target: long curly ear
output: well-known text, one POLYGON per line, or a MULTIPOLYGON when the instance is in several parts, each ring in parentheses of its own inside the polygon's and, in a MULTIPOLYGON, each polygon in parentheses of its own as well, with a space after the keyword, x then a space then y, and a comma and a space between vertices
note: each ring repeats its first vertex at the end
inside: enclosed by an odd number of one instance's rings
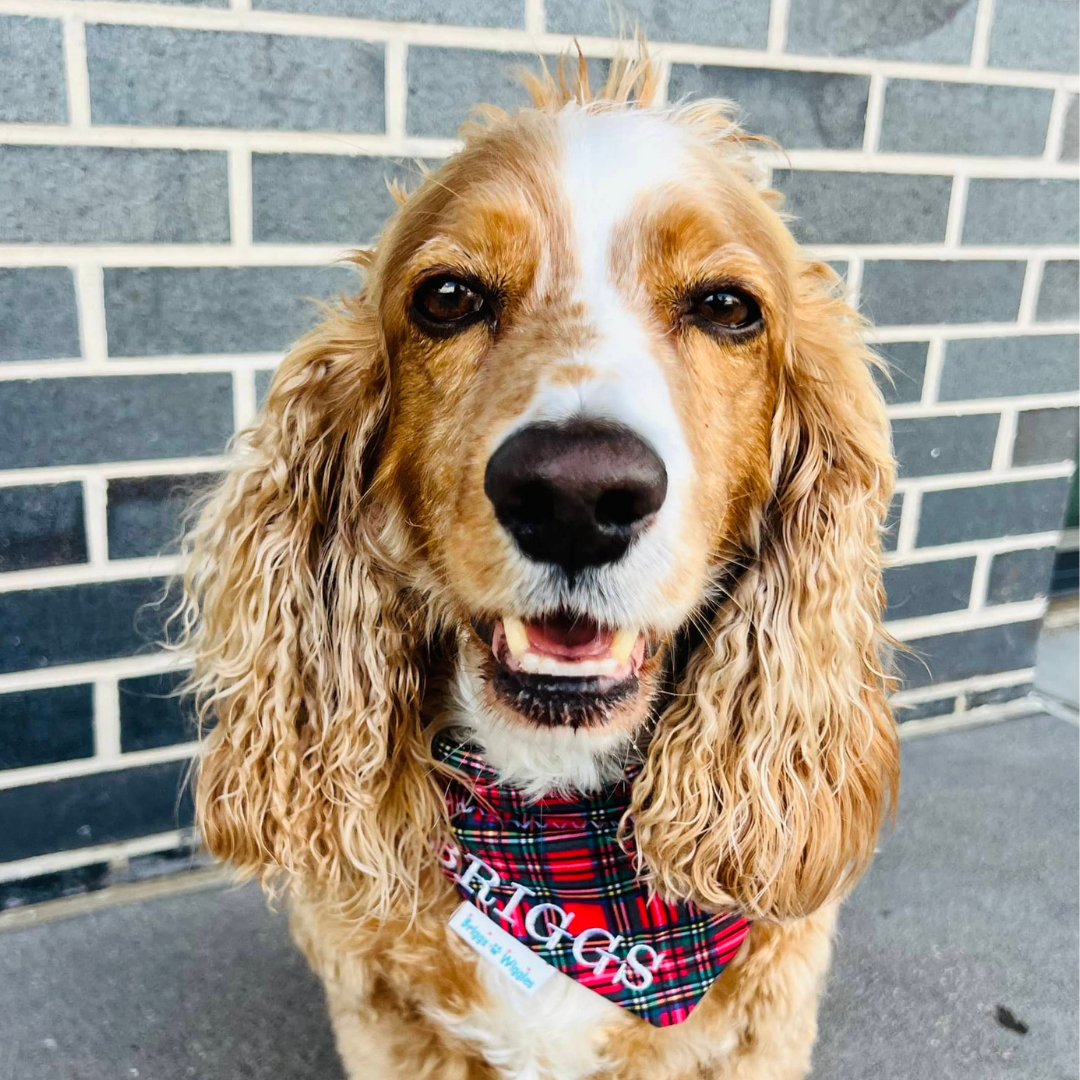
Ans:
POLYGON ((197 814, 204 841, 215 854, 267 879, 284 870, 293 882, 314 879, 377 914, 401 896, 416 896, 415 875, 439 817, 418 754, 421 632, 411 632, 405 594, 376 554, 384 509, 371 490, 388 409, 389 379, 373 316, 360 299, 301 341, 279 370, 260 420, 241 443, 240 462, 210 497, 189 539, 180 645, 194 655, 193 687, 201 718, 208 728, 197 785, 197 814))
POLYGON ((848 889, 869 864, 887 807, 894 803, 898 784, 898 743, 886 696, 892 682, 884 672, 880 532, 891 492, 894 469, 884 409, 856 314, 826 287, 827 268, 805 265, 797 283, 793 342, 784 366, 772 434, 773 498, 752 526, 746 568, 720 606, 707 639, 692 655, 673 703, 660 720, 632 810, 637 847, 661 891, 712 907, 734 907, 759 918, 783 919, 805 915, 848 889))

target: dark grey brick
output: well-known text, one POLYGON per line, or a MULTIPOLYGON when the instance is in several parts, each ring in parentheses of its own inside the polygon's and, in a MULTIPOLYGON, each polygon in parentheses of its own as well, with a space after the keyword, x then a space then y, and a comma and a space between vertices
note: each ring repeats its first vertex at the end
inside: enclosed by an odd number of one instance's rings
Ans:
POLYGON ((310 328, 322 317, 312 299, 331 300, 345 292, 357 292, 356 275, 342 267, 258 267, 250 268, 190 268, 108 269, 103 273, 109 352, 114 357, 166 354, 271 352, 284 349, 298 336, 310 328))
POLYGON ((894 450, 899 464, 899 475, 904 478, 986 470, 991 466, 999 423, 999 413, 976 415, 897 419, 892 422, 894 450))
POLYGON ((1044 147, 1052 97, 1049 90, 897 79, 889 81, 886 88, 880 147, 885 151, 1026 156, 1039 156, 1044 147))
POLYGON ((71 147, 10 146, 0 149, 0 242, 27 243, 81 242, 128 243, 220 242, 229 240, 227 160, 223 153, 190 151, 71 147))
POLYGON ((330 155, 269 155, 255 154, 252 161, 254 239, 258 242, 364 244, 374 239, 396 208, 385 182, 391 178, 400 178, 416 187, 419 173, 385 158, 330 155))
POLYGON ((776 140, 785 148, 857 148, 862 145, 869 80, 858 76, 706 66, 674 65, 671 72, 669 94, 673 101, 686 95, 728 98, 741 109, 746 128, 776 140))
POLYGON ((151 646, 162 639, 164 620, 175 605, 176 598, 165 598, 165 582, 159 579, 137 579, 14 592, 0 594, 0 672, 16 671, 100 660, 149 652, 151 646))
POLYGON ((1016 435, 1013 448, 1013 465, 1022 466, 1076 460, 1077 454, 1078 410, 1074 408, 1047 408, 1021 411, 1018 415, 1016 435))
POLYGON ((77 358, 81 355, 73 275, 70 269, 61 266, 17 269, 0 269, 0 361, 77 358))
POLYGON ((436 5, 427 0, 253 0, 252 7, 256 9, 300 12, 321 15, 393 21, 413 21, 436 25, 483 26, 521 28, 524 24, 524 3, 520 0, 441 0, 436 5))
POLYGON ((1055 479, 1011 482, 974 487, 925 492, 922 497, 922 505, 916 545, 924 547, 964 541, 1051 531, 1060 527, 1064 515, 1068 478, 1055 479))
POLYGON ((794 226, 795 235, 803 242, 825 244, 854 243, 926 243, 944 241, 952 181, 949 177, 806 171, 774 172, 773 184, 786 195, 788 211, 798 216, 794 226))
POLYGON ((0 861, 11 861, 54 851, 74 849, 126 840, 139 836, 168 832, 188 826, 192 820, 192 805, 187 777, 188 763, 184 760, 14 788, 0 791, 0 818, 7 826, 0 833, 0 861))
POLYGON ((108 862, 90 864, 52 873, 35 875, 28 878, 20 878, 0 884, 0 911, 12 909, 101 890, 111 883, 112 868, 108 862))
POLYGON ((1071 0, 995 0, 992 32, 988 59, 991 66, 1024 69, 1076 72, 1078 65, 1078 38, 1080 34, 1080 22, 1077 5, 1071 0))
POLYGON ((1017 685, 967 693, 967 705, 970 710, 991 704, 996 704, 1019 699, 1029 697, 1033 688, 1032 683, 1022 683, 1017 685))
POLYGON ((1056 555, 1053 568, 1051 591, 1055 597, 1075 595, 1080 588, 1080 552, 1074 549, 1058 551, 1056 555))
POLYGON ((902 724, 909 721, 927 719, 939 716, 949 715, 956 711, 956 699, 955 695, 910 705, 900 705, 895 707, 896 719, 902 724))
POLYGON ((64 484, 0 488, 0 572, 85 562, 86 558, 86 545, 83 510, 82 486, 76 482, 64 484))
POLYGON ((931 62, 967 63, 971 50, 977 4, 974 0, 948 0, 932 3, 896 3, 889 0, 792 0, 789 13, 788 48, 789 52, 825 55, 856 55, 931 62))
POLYGON ((882 540, 882 550, 888 552, 895 551, 897 546, 897 534, 902 512, 904 497, 902 493, 897 493, 893 497, 885 519, 882 540))
POLYGON ((90 25, 86 31, 92 114, 94 123, 252 128, 281 130, 382 131, 384 126, 383 48, 360 42, 303 37, 98 25, 90 25))
POLYGON ((928 342, 899 342, 878 345, 875 350, 888 362, 888 376, 875 370, 875 377, 888 404, 902 404, 918 402, 921 398, 928 351, 928 342))
POLYGON ((982 628, 916 639, 906 642, 915 655, 898 654, 904 688, 917 689, 936 683, 955 681, 1033 666, 1040 623, 1036 620, 982 628))
POLYGON ((891 620, 907 619, 968 608, 975 562, 974 557, 886 568, 884 580, 888 601, 887 617, 891 620))
POLYGON ((939 395, 942 401, 1013 396, 1022 394, 1059 393, 1078 389, 1078 337, 1071 335, 1037 336, 954 340, 946 345, 939 395))
POLYGON ((57 21, 16 16, 0 18, 0 122, 65 123, 67 118, 65 71, 61 22, 57 21))
POLYGON ((0 769, 20 768, 92 756, 94 749, 92 686, 84 684, 0 695, 0 769))
POLYGON ((1075 244, 1080 242, 1080 185, 1072 181, 1029 179, 972 179, 969 186, 962 238, 964 244, 1075 244))
POLYGON ((107 515, 109 558, 116 559, 143 557, 178 551, 185 511, 215 477, 213 473, 117 479, 109 481, 107 515))
MULTIPOLYGON (((425 47, 410 47, 407 60, 408 89, 406 126, 410 134, 437 137, 453 137, 478 103, 493 104, 510 110, 528 103, 528 98, 517 76, 523 70, 536 71, 539 65, 536 55, 425 47)), ((602 83, 607 69, 606 61, 589 60, 590 77, 595 86, 602 83)), ((557 65, 559 57, 546 57, 549 68, 557 65)))
POLYGON ((260 408, 264 404, 269 392, 274 376, 275 372, 263 370, 256 372, 255 378, 256 396, 257 403, 260 408))
POLYGON ((606 0, 545 0, 546 27, 551 32, 607 37, 626 35, 638 24, 650 41, 673 41, 747 48, 764 48, 767 42, 769 14, 768 4, 752 0, 728 0, 720 13, 712 4, 696 0, 632 0, 628 3, 613 5, 606 0))
POLYGON ((1042 321, 1075 320, 1080 317, 1080 263, 1073 261, 1053 261, 1045 263, 1037 306, 1036 319, 1042 321))
POLYGON ((1072 94, 1066 115, 1064 132, 1059 159, 1067 161, 1076 161, 1080 155, 1080 98, 1072 94))
POLYGON ((1043 548, 1002 553, 993 557, 988 585, 987 602, 993 604, 1020 602, 1048 594, 1055 555, 1054 547, 1043 548))
POLYGON ((202 455, 220 452, 232 431, 232 397, 230 376, 216 373, 202 375, 114 376, 12 381, 0 384, 0 414, 5 416, 7 438, 0 442, 0 469, 202 455))
POLYGON ((883 260, 866 262, 864 269, 860 305, 869 318, 880 324, 910 324, 1004 322, 1014 321, 1018 313, 1026 265, 1017 261, 988 261, 883 260))
POLYGON ((187 672, 171 672, 119 681, 121 746, 124 753, 192 741, 197 735, 194 714, 189 702, 181 696, 180 689, 187 672))

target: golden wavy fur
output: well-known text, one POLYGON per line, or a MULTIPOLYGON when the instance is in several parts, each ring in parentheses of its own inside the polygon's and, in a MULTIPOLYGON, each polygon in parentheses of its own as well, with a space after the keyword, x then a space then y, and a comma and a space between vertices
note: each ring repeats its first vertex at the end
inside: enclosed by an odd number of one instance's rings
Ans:
MULTIPOLYGON (((579 310, 547 291, 547 318, 508 336, 499 363, 478 363, 475 343, 416 341, 404 305, 422 254, 453 260, 432 230, 450 215, 475 252, 499 266, 510 294, 526 296, 536 275, 533 233, 545 229, 553 261, 564 246, 554 183, 538 178, 555 155, 554 122, 568 103, 586 116, 642 111, 685 132, 722 208, 729 250, 759 282, 770 333, 718 360, 717 346, 657 337, 696 465, 694 511, 663 597, 683 626, 657 626, 661 710, 649 735, 628 821, 644 872, 663 896, 746 913, 759 920, 742 955, 685 1025, 666 1030, 616 1023, 586 1073, 548 1060, 537 1075, 774 1080, 805 1075, 835 906, 869 863, 898 778, 897 740, 886 700, 879 535, 894 479, 888 431, 860 321, 842 298, 831 270, 802 258, 776 210, 778 197, 758 188, 749 145, 723 102, 657 107, 655 67, 645 57, 614 62, 606 86, 594 97, 584 63, 529 79, 534 108, 512 116, 490 108, 465 131, 466 148, 407 197, 374 252, 359 254, 368 285, 298 344, 281 367, 257 423, 239 441, 236 466, 206 502, 189 540, 181 644, 195 656, 191 683, 207 732, 197 787, 198 821, 207 847, 245 872, 285 886, 293 902, 297 935, 326 983, 341 1050, 354 1077, 515 1077, 476 1030, 497 1022, 481 980, 447 940, 442 926, 451 899, 431 852, 449 824, 429 752, 430 727, 440 721, 459 650, 471 649, 470 616, 508 608, 512 564, 477 484, 495 430, 533 394, 546 364, 590 337, 579 310), (675 662, 677 642, 691 641, 686 662, 675 662)), ((655 241, 625 240, 643 274, 672 274, 716 245, 696 209, 671 204, 642 207, 661 224, 655 241)), ((646 709, 625 721, 644 732, 646 709)))

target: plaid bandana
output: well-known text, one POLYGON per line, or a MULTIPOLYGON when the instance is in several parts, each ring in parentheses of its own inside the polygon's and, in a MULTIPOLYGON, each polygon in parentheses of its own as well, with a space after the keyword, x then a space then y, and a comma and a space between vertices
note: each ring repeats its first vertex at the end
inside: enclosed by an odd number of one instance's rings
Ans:
POLYGON ((483 956, 507 970, 518 984, 530 990, 552 972, 535 957, 655 1026, 670 1026, 684 1021, 738 951, 751 926, 739 915, 709 914, 688 903, 670 904, 650 895, 636 875, 633 860, 617 841, 618 825, 629 804, 632 781, 639 769, 631 771, 609 791, 592 797, 551 795, 531 803, 515 789, 498 785, 497 774, 471 746, 461 746, 445 732, 436 737, 434 755, 470 781, 451 780, 446 794, 456 843, 443 854, 442 866, 464 900, 450 925, 483 956))

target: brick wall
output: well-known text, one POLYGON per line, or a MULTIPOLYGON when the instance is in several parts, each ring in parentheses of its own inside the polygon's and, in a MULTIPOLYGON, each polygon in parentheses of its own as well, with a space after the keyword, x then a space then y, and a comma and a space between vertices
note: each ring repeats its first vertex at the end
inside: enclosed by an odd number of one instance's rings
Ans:
MULTIPOLYGON (((176 564, 172 540, 183 495, 222 468, 225 440, 251 418, 286 345, 314 319, 307 297, 329 297, 352 280, 332 262, 345 248, 371 240, 391 206, 382 178, 453 151, 455 129, 474 100, 518 101, 509 69, 537 51, 557 55, 577 36, 598 65, 614 49, 606 0, 0 0, 0 896, 13 903, 184 863, 191 806, 176 795, 193 747, 188 724, 169 694, 175 665, 147 643, 160 629, 159 597, 176 564)), ((1075 0, 725 0, 629 0, 662 57, 668 95, 719 94, 741 103, 749 127, 780 140, 787 152, 764 155, 797 215, 800 236, 843 271, 897 377, 887 389, 901 466, 888 575, 892 629, 923 658, 905 660, 907 723, 1022 708, 1076 449, 1078 303, 1077 20, 1075 0)))

